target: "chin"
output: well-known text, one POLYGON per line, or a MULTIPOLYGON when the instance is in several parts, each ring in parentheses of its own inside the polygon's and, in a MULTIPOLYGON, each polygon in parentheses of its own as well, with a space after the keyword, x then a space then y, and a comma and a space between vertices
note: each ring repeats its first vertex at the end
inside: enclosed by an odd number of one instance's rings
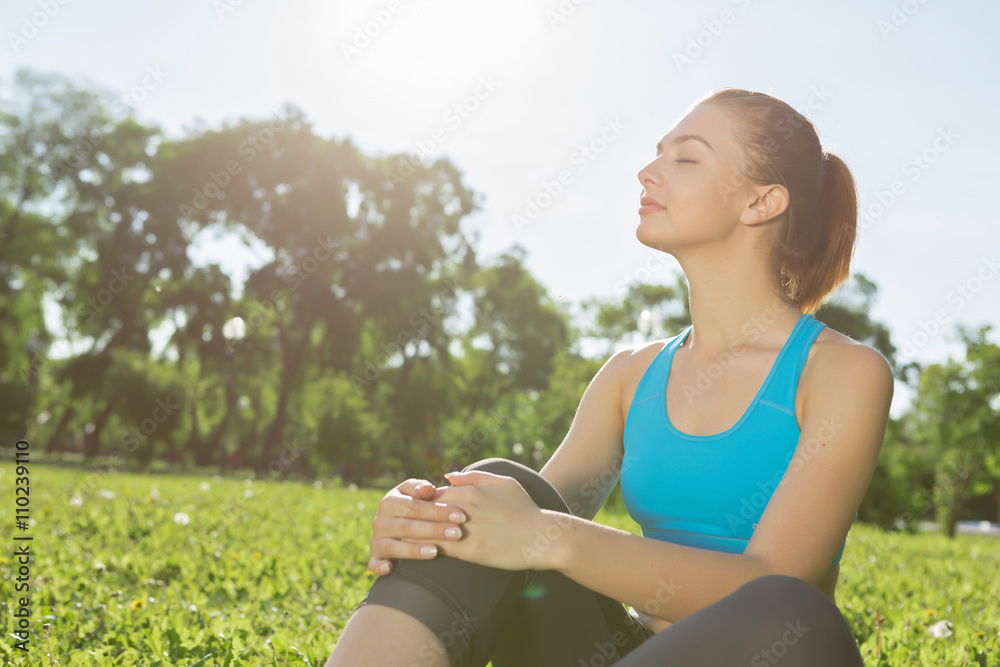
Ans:
POLYGON ((663 231, 662 225, 659 226, 650 221, 641 219, 636 228, 635 234, 637 239, 644 245, 655 250, 670 253, 670 243, 663 231))

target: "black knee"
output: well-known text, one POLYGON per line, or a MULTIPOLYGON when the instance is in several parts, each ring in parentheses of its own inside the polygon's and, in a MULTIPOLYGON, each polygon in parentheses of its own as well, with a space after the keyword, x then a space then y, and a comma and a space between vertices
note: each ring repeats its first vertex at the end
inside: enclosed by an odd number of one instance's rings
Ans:
POLYGON ((518 481, 539 508, 567 513, 571 513, 567 505, 557 490, 537 472, 522 464, 505 458, 487 458, 466 466, 462 472, 475 471, 482 471, 513 478, 518 481))
POLYGON ((780 600, 783 605, 803 605, 811 607, 817 606, 821 607, 826 606, 832 607, 832 611, 837 611, 835 604, 819 588, 804 580, 793 576, 782 574, 770 574, 757 577, 743 585, 739 590, 746 594, 763 599, 773 599, 780 600))
POLYGON ((789 661, 789 665, 799 664, 822 665, 830 664, 845 665, 859 665, 856 640, 835 602, 813 584, 796 577, 780 574, 771 574, 755 578, 738 589, 739 594, 746 597, 750 607, 757 612, 759 639, 762 646, 792 653, 792 646, 798 644, 796 660, 789 661), (817 656, 824 656, 829 662, 819 661, 817 656))

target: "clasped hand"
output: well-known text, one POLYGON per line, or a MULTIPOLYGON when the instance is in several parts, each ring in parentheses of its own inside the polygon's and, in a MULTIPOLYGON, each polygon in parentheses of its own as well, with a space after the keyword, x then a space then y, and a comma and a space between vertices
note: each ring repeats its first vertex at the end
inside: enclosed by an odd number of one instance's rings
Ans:
POLYGON ((370 544, 371 556, 368 567, 375 574, 383 575, 391 571, 391 558, 407 558, 428 559, 440 554, 504 570, 546 569, 532 546, 545 526, 546 515, 515 479, 482 471, 452 472, 445 476, 453 486, 438 488, 423 480, 408 479, 390 491, 380 502, 373 524, 373 532, 370 544))

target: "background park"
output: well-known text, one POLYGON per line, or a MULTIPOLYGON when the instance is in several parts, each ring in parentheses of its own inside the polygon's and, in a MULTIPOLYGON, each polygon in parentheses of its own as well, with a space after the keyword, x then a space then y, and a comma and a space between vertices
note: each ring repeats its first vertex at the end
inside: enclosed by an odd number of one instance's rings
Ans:
MULTIPOLYGON (((405 477, 431 478, 486 456, 505 456, 539 469, 564 437, 586 385, 610 354, 627 345, 674 335, 689 323, 685 282, 673 258, 644 249, 634 237, 639 171, 662 133, 704 91, 727 84, 770 92, 801 109, 856 173, 863 209, 852 277, 815 316, 831 327, 881 351, 895 369, 898 389, 879 464, 845 549, 837 598, 870 665, 1000 665, 1000 246, 990 186, 999 142, 991 122, 999 91, 987 79, 1000 60, 983 27, 999 17, 992 4, 848 3, 840 11, 749 2, 610 5, 572 1, 480 8, 437 0, 284 8, 222 0, 159 9, 18 1, 0 13, 0 397, 0 537, 0 652, 6 665, 321 665, 372 577, 365 569, 371 518, 383 492, 405 477), (19 651, 16 544, 31 535, 29 652, 19 651), (18 527, 14 490, 30 478, 30 520, 18 527), (858 41, 855 54, 831 55, 845 34, 858 41), (29 442, 27 471, 17 468, 18 440, 29 442), (789 61, 793 46, 816 57, 789 61)), ((597 520, 637 532, 615 492, 597 520)))

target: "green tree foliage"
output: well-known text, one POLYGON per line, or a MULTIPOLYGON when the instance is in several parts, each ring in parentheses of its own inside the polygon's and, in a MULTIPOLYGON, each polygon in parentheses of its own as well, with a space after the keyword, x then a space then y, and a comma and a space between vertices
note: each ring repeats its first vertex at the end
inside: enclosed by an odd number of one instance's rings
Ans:
MULTIPOLYGON (((0 435, 8 442, 27 436, 52 453, 67 452, 139 469, 162 463, 250 469, 262 476, 334 474, 358 483, 382 477, 421 476, 441 481, 440 474, 487 456, 507 456, 539 469, 564 438, 588 383, 615 349, 674 335, 691 322, 686 281, 679 274, 670 284, 630 284, 614 296, 585 300, 574 313, 553 299, 527 268, 524 249, 516 246, 493 258, 479 257, 462 221, 479 207, 478 195, 463 183, 460 171, 447 158, 428 163, 406 155, 365 155, 349 139, 326 138, 291 104, 265 119, 242 119, 172 137, 137 121, 108 95, 84 89, 63 77, 20 71, 0 97, 0 405, 0 435), (215 236, 252 253, 245 277, 199 255, 205 239, 215 236)), ((942 513, 951 529, 970 495, 1000 488, 997 457, 997 352, 982 333, 966 336, 967 358, 928 368, 897 367, 888 329, 870 317, 877 291, 873 282, 858 274, 817 311, 817 319, 886 355, 901 380, 917 379, 919 397, 911 413, 893 421, 861 517, 891 526, 942 513)))
POLYGON ((960 327, 959 335, 966 348, 965 359, 930 365, 920 373, 909 425, 914 441, 932 449, 937 460, 934 470, 933 492, 938 521, 949 536, 953 536, 965 503, 971 495, 993 492, 1000 487, 1000 371, 1000 347, 988 340, 989 326, 984 326, 975 331, 960 327))

